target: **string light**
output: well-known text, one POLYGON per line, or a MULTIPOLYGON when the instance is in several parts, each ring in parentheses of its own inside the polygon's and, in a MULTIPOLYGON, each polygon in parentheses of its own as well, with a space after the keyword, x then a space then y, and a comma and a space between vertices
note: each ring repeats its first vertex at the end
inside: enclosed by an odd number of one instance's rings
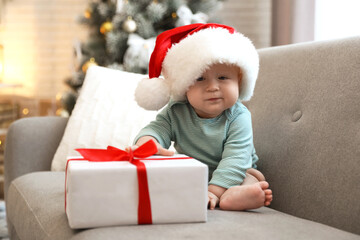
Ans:
POLYGON ((23 115, 28 115, 30 111, 29 110, 28 108, 24 108, 22 111, 23 115))
POLYGON ((56 100, 59 101, 62 99, 62 93, 57 93, 56 96, 56 100))
POLYGON ((84 14, 84 16, 86 19, 90 19, 91 17, 91 10, 89 9, 87 9, 84 14))

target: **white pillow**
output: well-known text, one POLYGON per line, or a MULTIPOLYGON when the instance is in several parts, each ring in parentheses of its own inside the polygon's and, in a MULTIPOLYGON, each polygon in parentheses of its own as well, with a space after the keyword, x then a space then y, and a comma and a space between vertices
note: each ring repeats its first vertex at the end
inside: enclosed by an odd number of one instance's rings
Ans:
POLYGON ((154 119, 157 113, 156 111, 147 111, 139 107, 134 99, 134 92, 137 85, 140 80, 148 76, 100 67, 95 66, 88 69, 84 83, 78 99, 67 125, 62 139, 53 159, 51 169, 53 171, 65 171, 67 156, 76 156, 80 155, 73 149, 78 148, 105 148, 110 145, 123 149, 132 144, 135 137, 142 127, 154 119))

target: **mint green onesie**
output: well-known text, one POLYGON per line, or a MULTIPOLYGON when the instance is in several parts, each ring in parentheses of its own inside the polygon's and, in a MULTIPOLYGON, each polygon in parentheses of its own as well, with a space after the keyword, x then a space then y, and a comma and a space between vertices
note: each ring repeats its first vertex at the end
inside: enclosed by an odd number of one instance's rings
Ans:
POLYGON ((199 118, 191 105, 187 102, 171 102, 157 115, 156 120, 152 122, 140 131, 135 140, 146 135, 153 136, 165 148, 169 148, 173 140, 174 146, 178 153, 185 154, 194 158, 208 165, 210 180, 209 184, 217 185, 221 187, 228 188, 242 184, 246 170, 252 167, 256 168, 256 163, 258 160, 253 143, 253 137, 251 115, 249 111, 243 104, 238 101, 235 105, 225 111, 220 115, 214 118, 208 119, 199 118))

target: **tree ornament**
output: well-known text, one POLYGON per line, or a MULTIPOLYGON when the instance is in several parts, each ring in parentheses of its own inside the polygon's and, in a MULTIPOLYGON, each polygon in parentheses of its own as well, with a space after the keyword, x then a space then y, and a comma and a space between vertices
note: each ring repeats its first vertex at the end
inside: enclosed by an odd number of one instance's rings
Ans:
POLYGON ((133 33, 137 30, 137 26, 136 22, 132 19, 133 18, 129 16, 125 22, 124 22, 122 26, 123 30, 129 33, 133 33))
POLYGON ((87 71, 89 67, 93 66, 97 66, 98 65, 95 60, 95 58, 90 58, 90 60, 85 63, 82 67, 82 70, 85 74, 86 72, 87 71))
POLYGON ((103 23, 100 28, 100 32, 103 34, 105 34, 109 32, 113 29, 113 25, 112 22, 108 21, 107 21, 103 23))
POLYGON ((138 71, 145 73, 147 72, 148 67, 151 54, 153 52, 155 45, 156 38, 143 39, 142 37, 136 34, 130 34, 127 43, 128 47, 129 46, 125 53, 124 58, 124 64, 125 70, 129 71, 133 71, 134 69, 138 69, 138 71))

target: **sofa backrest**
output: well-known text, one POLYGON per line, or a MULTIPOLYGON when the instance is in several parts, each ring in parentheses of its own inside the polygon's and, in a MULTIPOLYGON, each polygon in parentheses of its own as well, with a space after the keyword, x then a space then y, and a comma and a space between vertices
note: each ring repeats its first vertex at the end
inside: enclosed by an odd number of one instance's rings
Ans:
POLYGON ((259 169, 263 171, 274 193, 274 200, 271 207, 300 217, 321 222, 339 228, 360 234, 360 130, 360 36, 346 39, 298 44, 259 50, 260 58, 260 72, 253 98, 247 104, 252 114, 255 146, 260 159, 259 169))

